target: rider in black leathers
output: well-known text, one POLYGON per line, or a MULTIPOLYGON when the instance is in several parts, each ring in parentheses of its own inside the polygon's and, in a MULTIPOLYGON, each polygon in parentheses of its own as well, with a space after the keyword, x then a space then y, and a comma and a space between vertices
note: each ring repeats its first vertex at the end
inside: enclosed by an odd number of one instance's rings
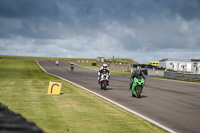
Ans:
POLYGON ((139 66, 138 66, 136 70, 137 71, 134 71, 131 75, 130 80, 131 82, 129 87, 130 91, 132 88, 132 84, 134 81, 134 77, 139 78, 137 77, 141 76, 145 79, 144 80, 146 79, 144 75, 144 74, 139 66))

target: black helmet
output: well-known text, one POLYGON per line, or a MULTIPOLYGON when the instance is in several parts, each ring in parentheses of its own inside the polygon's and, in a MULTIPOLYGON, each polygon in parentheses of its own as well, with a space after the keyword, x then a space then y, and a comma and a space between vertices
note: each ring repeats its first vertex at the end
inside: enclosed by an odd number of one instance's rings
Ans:
POLYGON ((141 74, 141 68, 139 67, 137 67, 136 72, 137 70, 137 74, 141 74))

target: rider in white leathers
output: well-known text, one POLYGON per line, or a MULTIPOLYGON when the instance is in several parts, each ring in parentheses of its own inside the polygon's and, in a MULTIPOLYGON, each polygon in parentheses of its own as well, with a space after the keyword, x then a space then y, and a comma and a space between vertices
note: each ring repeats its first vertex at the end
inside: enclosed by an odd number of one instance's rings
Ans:
MULTIPOLYGON (((108 73, 109 77, 108 77, 108 80, 110 79, 110 72, 107 66, 107 64, 103 64, 103 66, 99 69, 99 71, 98 71, 98 83, 100 83, 101 76, 103 72, 105 72, 108 73)), ((108 81, 109 82, 109 81, 108 81)), ((108 84, 109 85, 109 84, 108 84)))

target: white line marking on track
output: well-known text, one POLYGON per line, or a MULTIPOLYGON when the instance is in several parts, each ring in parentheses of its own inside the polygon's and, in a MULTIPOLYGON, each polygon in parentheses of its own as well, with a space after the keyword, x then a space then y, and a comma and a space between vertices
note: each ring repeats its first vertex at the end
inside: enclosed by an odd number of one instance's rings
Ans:
POLYGON ((71 83, 91 93, 96 95, 97 96, 101 97, 102 98, 107 101, 108 101, 129 112, 136 115, 145 120, 163 129, 168 132, 173 133, 178 133, 174 131, 161 124, 157 122, 152 120, 149 118, 134 111, 120 104, 105 97, 99 94, 88 89, 77 84, 73 82, 58 76, 54 74, 52 74, 48 72, 41 66, 40 65, 38 62, 39 61, 36 61, 39 67, 45 72, 50 75, 56 76, 57 77, 63 80, 71 83))

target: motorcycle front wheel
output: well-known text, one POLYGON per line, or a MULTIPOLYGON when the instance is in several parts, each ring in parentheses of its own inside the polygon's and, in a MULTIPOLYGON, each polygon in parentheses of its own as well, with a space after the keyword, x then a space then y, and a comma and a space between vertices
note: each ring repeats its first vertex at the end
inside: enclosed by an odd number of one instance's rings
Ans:
POLYGON ((132 91, 132 97, 135 97, 135 95, 132 91))
POLYGON ((137 96, 135 97, 140 98, 141 90, 141 86, 136 86, 135 91, 137 95, 137 96))

